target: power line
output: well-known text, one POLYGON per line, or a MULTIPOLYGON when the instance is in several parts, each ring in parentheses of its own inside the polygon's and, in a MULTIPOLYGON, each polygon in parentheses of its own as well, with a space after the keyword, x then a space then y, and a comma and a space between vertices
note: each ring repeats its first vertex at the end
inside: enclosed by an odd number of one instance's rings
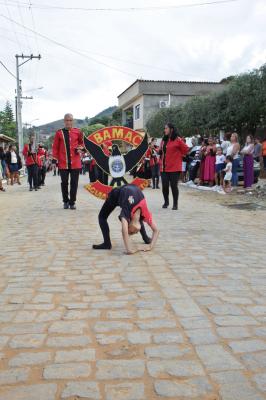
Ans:
MULTIPOLYGON (((21 49, 21 45, 19 40, 17 34, 16 30, 14 26, 14 23, 11 24, 13 27, 12 33, 13 32, 17 43, 19 48, 21 49)), ((5 5, 10 19, 12 22, 10 11, 8 5, 7 0, 5 0, 5 5)))
POLYGON ((23 25, 16 21, 2 14, 0 14, 1 17, 7 20, 12 22, 17 25, 26 29, 32 32, 46 40, 58 46, 68 50, 83 57, 91 60, 97 63, 109 68, 117 71, 124 74, 137 78, 137 76, 133 74, 110 65, 100 61, 79 51, 67 46, 36 31, 23 25))
MULTIPOLYGON (((22 24, 24 25, 24 21, 21 8, 22 8, 20 4, 18 2, 17 6, 19 13, 20 19, 22 24)), ((30 53, 32 53, 32 49, 31 51, 28 35, 27 32, 24 28, 25 34, 25 36, 28 49, 30 53)))
MULTIPOLYGON (((36 30, 36 27, 33 13, 31 0, 29 0, 29 9, 31 14, 32 24, 33 29, 36 30)), ((39 45, 37 36, 35 33, 35 39, 37 50, 39 50, 39 45)))
MULTIPOLYGON (((76 49, 76 51, 84 53, 94 54, 93 55, 110 59, 116 61, 121 62, 126 64, 139 66, 155 70, 173 73, 182 75, 187 76, 187 77, 192 75, 191 74, 187 74, 181 71, 169 69, 170 68, 165 68, 154 65, 144 63, 140 63, 132 60, 128 60, 121 58, 119 58, 112 56, 92 51, 88 51, 80 49, 76 49)), ((99 62, 100 63, 101 62, 95 59, 94 60, 95 62, 99 62)), ((1 29, 5 30, 9 31, 8 30, 1 27, 0 28, 1 29)), ((28 37, 32 38, 35 36, 30 36, 28 37)), ((21 35, 26 35, 22 33, 21 33, 21 35)), ((136 76, 132 74, 132 76, 136 77, 136 76)), ((40 65, 37 65, 37 69, 38 67, 40 65)), ((31 28, 26 28, 29 29, 31 28)))
MULTIPOLYGON (((32 7, 31 0, 29 0, 29 8, 31 16, 32 23, 32 27, 35 31, 36 29, 36 27, 33 12, 32 7)), ((36 66, 34 76, 34 86, 35 86, 37 81, 39 70, 39 62, 36 66)), ((38 38, 36 34, 34 34, 35 42, 36 46, 36 50, 39 51, 39 47, 38 38)))
POLYGON ((16 77, 5 65, 1 60, 0 63, 9 74, 16 79, 16 77))
MULTIPOLYGON (((31 7, 44 10, 50 9, 55 10, 85 11, 94 12, 120 12, 153 11, 172 10, 176 9, 187 8, 198 7, 211 5, 215 5, 236 2, 241 0, 217 0, 215 1, 207 1, 199 3, 194 3, 169 6, 162 6, 140 7, 132 7, 110 8, 98 8, 76 7, 57 6, 49 5, 42 5, 31 3, 31 7)), ((27 3, 21 3, 20 2, 21 6, 28 7, 27 3)), ((10 5, 13 6, 12 2, 10 5)))

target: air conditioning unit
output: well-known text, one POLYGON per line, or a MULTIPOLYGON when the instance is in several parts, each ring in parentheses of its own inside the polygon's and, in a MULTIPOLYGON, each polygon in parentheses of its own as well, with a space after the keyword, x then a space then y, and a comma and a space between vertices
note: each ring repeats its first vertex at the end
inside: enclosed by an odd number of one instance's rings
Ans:
POLYGON ((169 108, 169 101, 165 100, 163 100, 159 102, 159 107, 162 108, 169 108))

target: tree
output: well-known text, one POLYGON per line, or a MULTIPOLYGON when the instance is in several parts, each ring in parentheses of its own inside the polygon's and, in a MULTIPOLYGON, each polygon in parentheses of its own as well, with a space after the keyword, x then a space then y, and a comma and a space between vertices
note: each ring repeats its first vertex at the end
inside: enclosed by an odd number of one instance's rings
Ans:
POLYGON ((196 134, 207 135, 217 134, 219 130, 236 130, 243 139, 247 132, 255 134, 258 128, 262 129, 266 129, 266 64, 259 69, 236 76, 226 78, 222 81, 228 83, 227 88, 221 92, 205 96, 194 97, 183 105, 176 107, 161 110, 151 116, 147 124, 147 130, 152 135, 158 135, 162 130, 165 123, 172 122, 176 127, 180 129, 182 135, 189 136, 196 134))
POLYGON ((3 111, 0 111, 0 129, 1 133, 11 137, 15 139, 16 137, 16 123, 14 119, 14 116, 11 104, 7 102, 3 111))
POLYGON ((105 127, 105 125, 101 124, 92 124, 94 125, 90 125, 86 127, 82 128, 82 130, 86 136, 87 136, 96 131, 105 127))

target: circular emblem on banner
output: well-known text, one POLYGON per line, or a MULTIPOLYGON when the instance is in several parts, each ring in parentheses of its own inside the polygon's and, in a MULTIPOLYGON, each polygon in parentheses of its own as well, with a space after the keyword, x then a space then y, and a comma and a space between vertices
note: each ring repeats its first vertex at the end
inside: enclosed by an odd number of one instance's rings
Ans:
POLYGON ((111 169, 115 172, 118 173, 122 171, 124 167, 124 166, 123 162, 119 159, 112 161, 111 165, 111 169))

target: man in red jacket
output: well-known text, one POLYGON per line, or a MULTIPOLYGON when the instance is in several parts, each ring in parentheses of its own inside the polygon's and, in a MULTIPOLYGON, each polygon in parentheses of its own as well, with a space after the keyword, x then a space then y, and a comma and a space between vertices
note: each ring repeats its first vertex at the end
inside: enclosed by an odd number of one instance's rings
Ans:
POLYGON ((65 127, 56 132, 52 148, 53 158, 57 160, 61 178, 61 187, 64 206, 64 209, 69 209, 75 210, 76 208, 75 204, 79 177, 81 166, 81 160, 79 152, 84 146, 83 134, 79 128, 73 128, 73 114, 66 114, 64 117, 64 123, 65 127), (68 185, 69 179, 70 175, 70 197, 69 194, 69 189, 68 185))

